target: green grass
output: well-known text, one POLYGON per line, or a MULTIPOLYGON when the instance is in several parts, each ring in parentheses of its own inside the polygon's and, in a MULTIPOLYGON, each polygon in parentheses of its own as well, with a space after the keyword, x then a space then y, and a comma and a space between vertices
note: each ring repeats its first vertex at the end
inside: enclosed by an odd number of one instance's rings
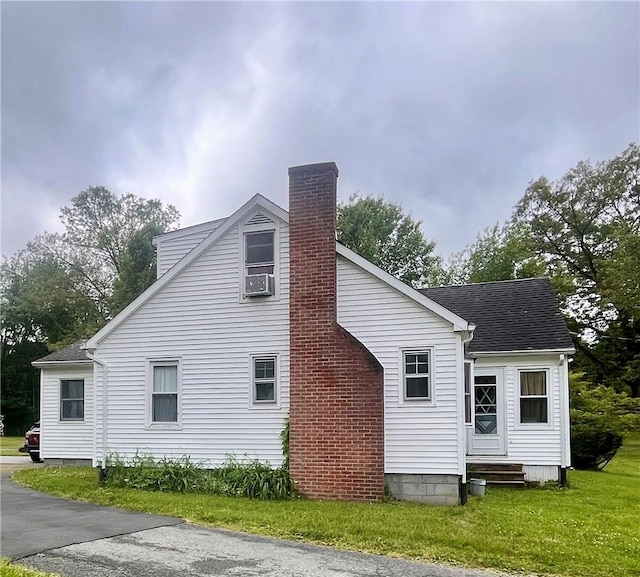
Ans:
POLYGON ((58 574, 40 572, 11 562, 5 558, 0 558, 0 575, 3 577, 59 577, 58 574))
POLYGON ((24 436, 16 437, 0 437, 0 455, 5 456, 26 456, 28 459, 28 454, 19 452, 18 448, 24 445, 24 436))
POLYGON ((508 490, 490 488, 485 499, 472 498, 468 506, 443 508, 407 503, 360 504, 299 500, 274 502, 204 495, 164 493, 98 486, 96 471, 85 468, 57 468, 21 470, 13 477, 24 485, 62 496, 135 510, 182 517, 192 522, 291 539, 336 546, 347 549, 468 566, 492 568, 509 572, 562 575, 580 577, 636 577, 640 574, 640 435, 635 434, 603 472, 571 471, 569 489, 508 490))

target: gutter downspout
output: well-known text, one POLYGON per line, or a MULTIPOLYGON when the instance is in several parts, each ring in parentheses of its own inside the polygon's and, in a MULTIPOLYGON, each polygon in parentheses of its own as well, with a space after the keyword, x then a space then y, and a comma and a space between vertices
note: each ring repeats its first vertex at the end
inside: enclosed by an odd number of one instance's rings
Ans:
MULTIPOLYGON (((100 481, 103 482, 106 480, 106 462, 107 440, 107 435, 108 397, 107 393, 108 379, 108 367, 107 363, 88 351, 86 351, 86 356, 93 361, 102 366, 102 406, 103 410, 102 429, 102 457, 100 463, 100 481)), ((95 417, 97 420, 97 415, 95 417)))
POLYGON ((561 487, 567 487, 567 471, 570 466, 570 419, 568 369, 568 360, 567 355, 561 354, 559 360, 560 407, 561 417, 561 464, 559 472, 559 483, 561 487))
POLYGON ((466 427, 464 413, 465 394, 464 385, 464 377, 465 353, 466 347, 473 338, 476 325, 472 323, 468 323, 466 331, 460 331, 460 336, 462 360, 461 364, 462 374, 457 375, 462 385, 461 394, 458 395, 458 424, 457 428, 459 441, 458 444, 458 458, 461 465, 459 489, 460 501, 460 505, 466 505, 468 500, 467 495, 467 482, 466 427))

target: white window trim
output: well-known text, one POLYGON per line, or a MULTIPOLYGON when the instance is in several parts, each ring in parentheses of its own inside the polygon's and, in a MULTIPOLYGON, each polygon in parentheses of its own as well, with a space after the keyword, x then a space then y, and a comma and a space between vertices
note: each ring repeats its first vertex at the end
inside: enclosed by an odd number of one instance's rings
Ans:
POLYGON ((515 411, 516 415, 515 426, 518 429, 553 429, 552 393, 552 372, 550 367, 546 366, 544 367, 528 366, 526 367, 517 367, 516 372, 516 383, 515 381, 516 395, 515 411), (527 373, 530 372, 544 372, 546 375, 546 388, 547 410, 547 422, 533 423, 521 423, 521 398, 544 398, 541 396, 521 396, 521 386, 520 377, 521 373, 527 373))
POLYGON ((145 415, 145 429, 162 430, 182 430, 182 384, 183 380, 182 373, 182 361, 181 357, 162 357, 160 358, 150 358, 146 360, 145 415), (177 366, 177 422, 153 422, 153 411, 152 407, 154 368, 156 366, 177 366))
POLYGON ((269 352, 263 353, 253 353, 249 355, 248 363, 249 369, 249 408, 261 410, 272 409, 280 409, 280 396, 281 366, 279 353, 269 352), (274 378, 274 395, 275 399, 272 401, 256 401, 256 388, 254 364, 256 359, 268 359, 274 359, 275 363, 274 378))
POLYGON ((433 346, 413 346, 411 347, 402 347, 399 351, 399 368, 398 372, 399 378, 399 398, 400 404, 415 405, 422 405, 435 406, 435 354, 433 346), (428 381, 429 397, 407 397, 406 392, 406 375, 405 354, 422 354, 427 353, 429 356, 429 366, 428 381))
MULTIPOLYGON (((275 222, 253 225, 242 225, 238 227, 239 231, 238 241, 239 247, 239 302, 243 304, 260 302, 266 300, 280 300, 280 227, 279 222, 276 222, 277 217, 273 217, 275 222), (246 251, 245 235, 247 234, 273 231, 274 235, 274 288, 273 295, 258 298, 246 297, 244 293, 244 287, 246 271, 245 259, 246 251)), ((254 215, 253 212, 246 220, 250 220, 254 215)))
MULTIPOLYGON (((83 377, 77 377, 69 376, 67 377, 60 377, 58 380, 58 397, 59 401, 58 406, 58 420, 62 423, 84 423, 86 415, 86 379, 83 377), (62 395, 62 381, 82 381, 83 385, 83 418, 63 418, 62 405, 63 400, 62 395)), ((73 399, 69 398, 64 400, 80 400, 78 399, 73 399)))

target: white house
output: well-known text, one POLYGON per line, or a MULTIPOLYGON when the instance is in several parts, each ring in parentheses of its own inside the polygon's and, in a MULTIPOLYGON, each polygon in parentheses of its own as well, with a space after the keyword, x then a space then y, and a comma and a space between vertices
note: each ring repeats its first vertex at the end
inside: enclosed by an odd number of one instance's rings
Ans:
POLYGON ((302 492, 314 498, 380 499, 385 485, 399 498, 443 504, 464 502, 468 469, 516 470, 526 481, 562 480, 570 461, 567 356, 575 351, 548 279, 536 279, 414 290, 335 241, 336 166, 332 163, 290 168, 290 213, 257 194, 229 217, 157 236, 158 280, 83 346, 75 345, 34 362, 41 370, 41 457, 48 463, 87 462, 100 467, 111 452, 130 458, 137 452, 174 457, 187 455, 207 468, 221 465, 229 454, 267 460, 276 466, 282 461, 280 434, 288 415, 291 419, 291 472, 302 492))

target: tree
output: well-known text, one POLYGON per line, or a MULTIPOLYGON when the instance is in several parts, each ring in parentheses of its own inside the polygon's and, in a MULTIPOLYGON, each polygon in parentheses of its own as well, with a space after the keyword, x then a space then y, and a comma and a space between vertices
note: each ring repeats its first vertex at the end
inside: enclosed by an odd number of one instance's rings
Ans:
POLYGON ((155 223, 151 223, 135 233, 128 242, 127 246, 120 259, 120 272, 113 285, 113 294, 111 300, 111 312, 115 315, 123 309, 156 280, 156 255, 152 241, 153 237, 160 234, 164 231, 155 223))
POLYGON ((420 287, 437 282, 442 270, 440 258, 433 254, 435 243, 426 240, 421 230, 421 223, 404 213, 400 205, 380 198, 368 197, 363 198, 356 194, 351 197, 348 203, 338 205, 337 222, 338 240, 346 246, 392 275, 413 287, 420 287))
POLYGON ((61 209, 61 219, 65 227, 64 234, 42 234, 10 258, 3 259, 0 280, 2 291, 0 298, 2 361, 2 411, 7 418, 7 426, 14 432, 25 426, 37 413, 37 373, 29 363, 51 350, 90 336, 155 280, 155 254, 151 240, 153 236, 169 229, 176 224, 179 214, 172 205, 164 206, 160 201, 141 199, 129 194, 118 197, 103 187, 91 187, 73 198, 70 206, 61 209))
POLYGON ((453 257, 448 264, 446 278, 450 284, 461 284, 498 281, 544 276, 546 271, 545 264, 535 253, 528 228, 523 223, 509 222, 501 227, 497 224, 492 227, 487 228, 476 238, 475 242, 453 257))
MULTIPOLYGON (((115 281, 122 276, 131 275, 131 242, 137 243, 139 252, 142 245, 146 243, 147 247, 143 251, 148 262, 140 263, 140 253, 135 260, 146 270, 153 265, 155 257, 148 230, 158 234, 171 229, 179 220, 179 212, 171 205, 164 205, 158 200, 147 200, 128 194, 118 197, 104 187, 90 187, 72 199, 71 206, 62 208, 60 218, 65 228, 64 234, 42 234, 26 247, 28 251, 44 259, 51 259, 60 264, 73 280, 77 290, 91 299, 102 316, 106 321, 113 316, 112 297, 115 281)), ((138 285, 143 291, 153 279, 144 286, 138 285)), ((138 296, 128 293, 131 298, 138 296)), ((124 280, 125 285, 131 280, 124 280)))
POLYGON ((514 221, 528 225, 535 252, 545 262, 559 290, 564 309, 574 330, 585 338, 575 340, 581 354, 581 364, 588 376, 598 382, 628 386, 634 396, 638 396, 640 389, 640 266, 640 145, 633 144, 611 161, 597 163, 581 162, 558 181, 552 183, 543 177, 531 184, 514 211, 514 221))

